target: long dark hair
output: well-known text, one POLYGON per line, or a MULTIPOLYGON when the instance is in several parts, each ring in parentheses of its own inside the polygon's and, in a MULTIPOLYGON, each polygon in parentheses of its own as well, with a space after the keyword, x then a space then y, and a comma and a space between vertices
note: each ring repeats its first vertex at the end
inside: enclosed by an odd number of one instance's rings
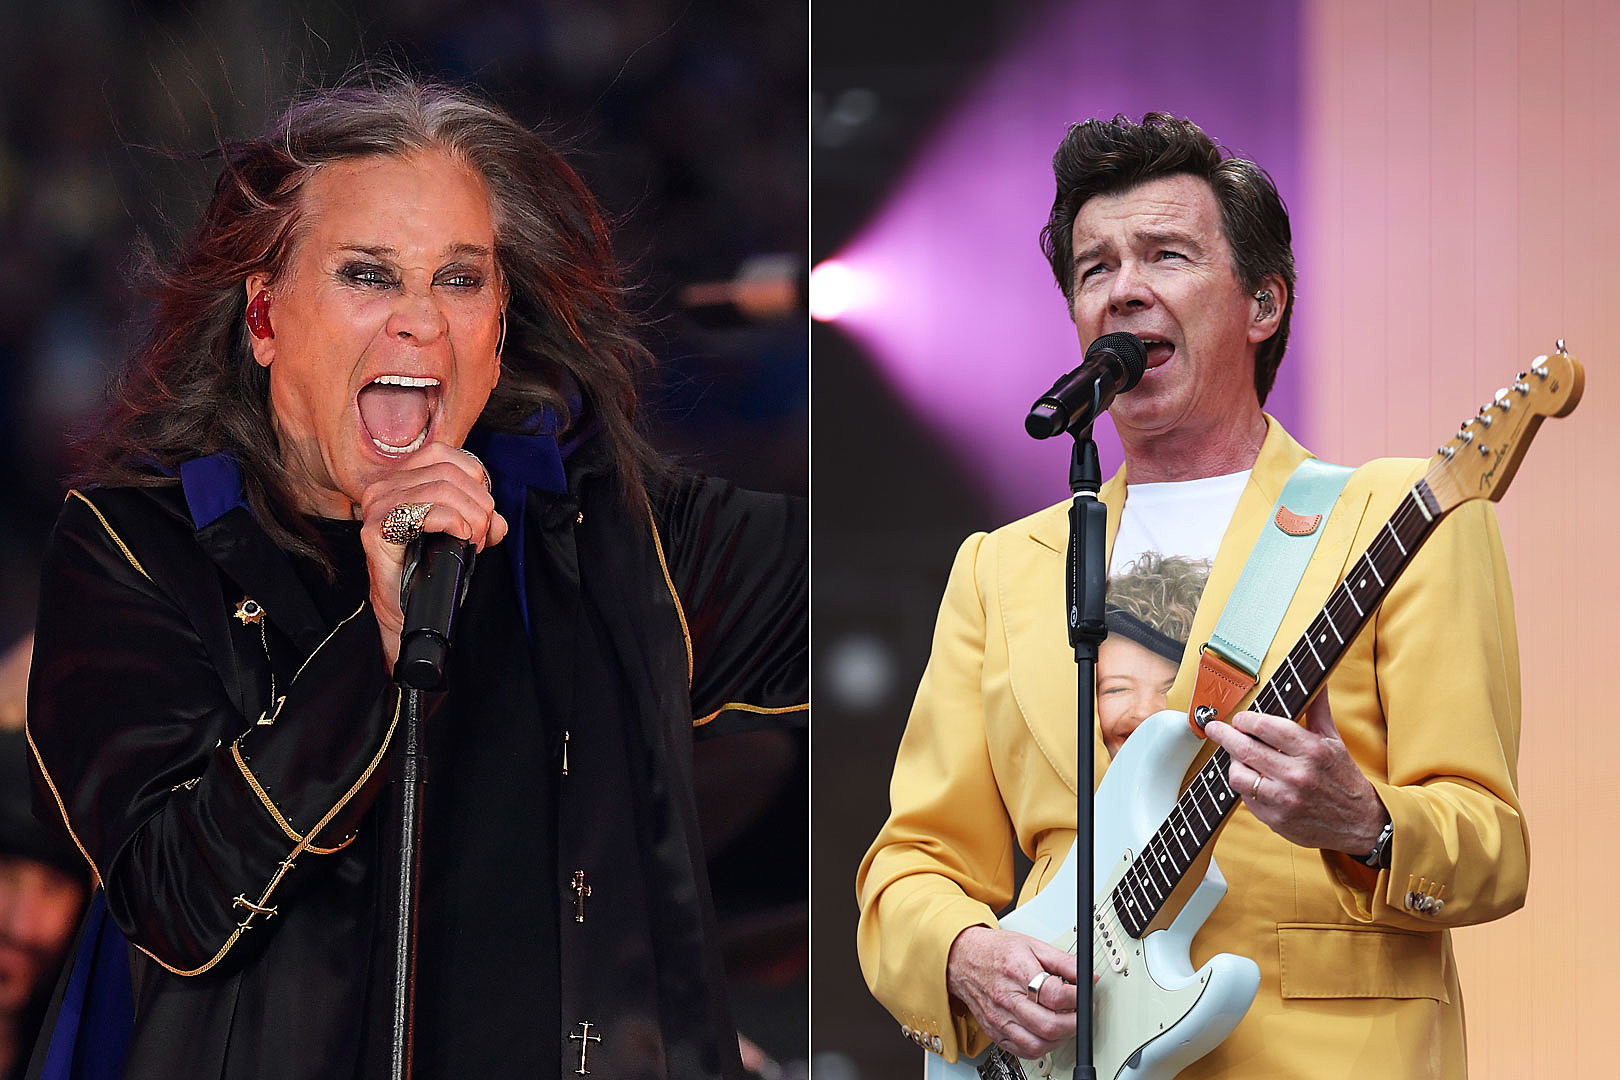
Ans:
POLYGON ((522 432, 544 406, 571 423, 564 387, 577 387, 612 451, 627 496, 639 502, 659 459, 634 426, 636 375, 652 361, 627 307, 627 294, 602 214, 580 178, 548 141, 468 90, 375 72, 300 96, 258 137, 223 146, 224 166, 202 218, 166 265, 151 265, 148 286, 155 302, 149 328, 117 380, 111 405, 86 446, 82 484, 149 485, 168 483, 182 462, 217 451, 232 450, 241 464, 248 502, 261 523, 282 548, 324 559, 314 528, 292 509, 296 505, 271 424, 268 373, 253 360, 247 336, 244 279, 258 271, 274 279, 298 241, 302 187, 318 167, 335 161, 437 148, 480 174, 490 196, 499 269, 510 292, 501 375, 479 422, 498 431, 522 432))

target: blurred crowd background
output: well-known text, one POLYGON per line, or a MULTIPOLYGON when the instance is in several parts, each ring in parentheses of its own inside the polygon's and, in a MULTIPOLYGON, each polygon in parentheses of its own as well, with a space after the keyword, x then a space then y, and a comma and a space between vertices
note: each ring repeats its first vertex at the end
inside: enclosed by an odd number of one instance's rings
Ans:
MULTIPOLYGON (((255 132, 299 88, 330 83, 362 63, 382 61, 427 76, 474 84, 522 120, 552 132, 614 220, 616 251, 640 284, 639 301, 659 364, 644 391, 645 415, 660 446, 695 467, 758 488, 804 494, 807 487, 807 340, 800 296, 807 242, 806 3, 802 0, 248 0, 204 5, 174 0, 66 0, 48 5, 0 4, 0 653, 24 638, 33 620, 40 554, 74 466, 73 442, 102 401, 108 375, 126 353, 142 313, 139 274, 143 248, 162 255, 198 216, 218 165, 206 155, 224 139, 255 132), (778 286, 760 303, 728 303, 724 289, 697 296, 691 287, 737 281, 778 286)), ((803 734, 717 741, 700 762, 719 798, 709 826, 716 896, 731 948, 739 1024, 792 1074, 803 1070, 806 1004, 805 750, 803 734)))

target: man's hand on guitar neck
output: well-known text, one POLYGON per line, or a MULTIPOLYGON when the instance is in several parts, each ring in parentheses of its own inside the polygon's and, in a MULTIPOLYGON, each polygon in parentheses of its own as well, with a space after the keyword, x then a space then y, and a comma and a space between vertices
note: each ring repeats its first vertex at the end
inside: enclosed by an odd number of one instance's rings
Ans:
POLYGON ((1024 1059, 1034 1059, 1076 1037, 1077 957, 1036 938, 1012 931, 975 926, 964 929, 952 943, 947 960, 947 983, 950 994, 969 1009, 983 1032, 1000 1046, 1024 1059), (1038 1002, 1030 999, 1028 984, 1043 970, 1055 975, 1041 983, 1038 1002))
POLYGON ((1358 857, 1371 852, 1390 817, 1377 792, 1350 756, 1335 727, 1325 689, 1309 705, 1303 726, 1287 719, 1254 712, 1237 713, 1229 724, 1215 720, 1206 726, 1206 734, 1230 754, 1229 783, 1255 816, 1277 833, 1299 846, 1339 851, 1358 857))

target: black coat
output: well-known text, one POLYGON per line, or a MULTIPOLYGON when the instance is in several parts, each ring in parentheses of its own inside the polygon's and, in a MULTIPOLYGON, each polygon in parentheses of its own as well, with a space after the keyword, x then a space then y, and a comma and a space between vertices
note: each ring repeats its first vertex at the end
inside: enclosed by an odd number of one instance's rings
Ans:
MULTIPOLYGON (((448 692, 429 702, 418 1075, 573 1075, 587 1032, 590 1072, 613 1078, 739 1076, 693 803, 690 750, 695 724, 700 735, 802 717, 806 698, 806 544, 802 504, 692 477, 657 486, 651 510, 631 507, 599 450, 589 444, 568 460, 567 492, 526 491, 521 534, 481 555, 461 618, 448 692), (591 889, 576 922, 576 870, 591 889)), ((113 919, 131 942, 136 1019, 128 1077, 341 1078, 374 1073, 381 1044, 368 1000, 381 942, 379 814, 400 710, 368 604, 335 604, 343 583, 314 590, 239 504, 197 529, 197 500, 189 485, 70 494, 45 564, 30 702, 41 812, 60 816, 104 882, 113 919)))

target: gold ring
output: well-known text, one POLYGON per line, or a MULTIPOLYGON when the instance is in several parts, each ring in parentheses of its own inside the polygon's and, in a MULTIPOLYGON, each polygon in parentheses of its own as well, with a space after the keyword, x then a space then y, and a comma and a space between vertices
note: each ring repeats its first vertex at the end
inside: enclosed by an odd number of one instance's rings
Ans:
POLYGON ((420 537, 423 531, 423 523, 435 504, 429 502, 403 503, 396 506, 385 515, 381 523, 380 530, 382 538, 389 543, 401 546, 407 545, 420 537))
POLYGON ((1050 971, 1042 970, 1032 977, 1026 987, 1026 992, 1030 1001, 1038 1003, 1040 990, 1051 975, 1050 971))
POLYGON ((1251 788, 1251 799, 1258 798, 1261 782, 1266 778, 1262 775, 1257 775, 1256 779, 1251 788))

